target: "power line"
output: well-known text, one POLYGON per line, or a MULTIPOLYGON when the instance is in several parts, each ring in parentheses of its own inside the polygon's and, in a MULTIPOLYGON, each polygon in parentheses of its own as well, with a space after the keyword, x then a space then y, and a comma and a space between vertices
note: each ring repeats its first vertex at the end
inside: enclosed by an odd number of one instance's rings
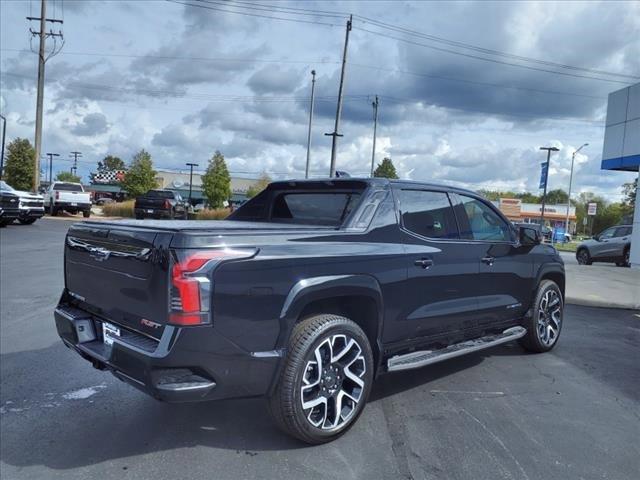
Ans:
POLYGON ((632 79, 640 79, 640 77, 632 75, 574 66, 560 63, 523 56, 481 47, 420 32, 403 27, 397 26, 359 15, 354 16, 364 23, 368 23, 374 26, 396 32, 414 36, 431 41, 461 48, 469 49, 477 52, 532 63, 553 67, 573 70, 602 75, 622 77, 632 79))
POLYGON ((377 32, 360 27, 358 30, 366 32, 375 35, 395 40, 414 45, 432 49, 434 50, 461 56, 478 60, 490 62, 498 64, 512 66, 530 70, 543 72, 572 77, 603 81, 608 82, 629 85, 629 82, 622 81, 589 76, 566 72, 562 72, 508 62, 456 51, 422 43, 399 37, 379 32, 377 32))

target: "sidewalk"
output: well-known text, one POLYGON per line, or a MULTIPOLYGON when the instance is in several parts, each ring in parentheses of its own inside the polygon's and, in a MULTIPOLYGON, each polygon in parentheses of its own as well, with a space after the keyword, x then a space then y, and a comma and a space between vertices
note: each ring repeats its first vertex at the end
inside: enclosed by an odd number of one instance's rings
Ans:
POLYGON ((585 266, 565 264, 566 276, 566 303, 579 305, 612 308, 640 309, 640 269, 635 269, 598 265, 585 266))

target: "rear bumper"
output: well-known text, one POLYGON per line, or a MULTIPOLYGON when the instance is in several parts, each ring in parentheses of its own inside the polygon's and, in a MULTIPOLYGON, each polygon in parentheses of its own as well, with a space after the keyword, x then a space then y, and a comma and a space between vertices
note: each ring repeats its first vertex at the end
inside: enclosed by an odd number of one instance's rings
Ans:
POLYGON ((151 209, 139 208, 135 208, 134 211, 136 217, 148 218, 165 219, 171 219, 171 210, 151 209))
POLYGON ((77 211, 86 210, 90 210, 92 204, 88 203, 78 203, 74 205, 71 204, 75 202, 68 202, 56 201, 53 206, 56 208, 66 210, 79 210, 77 211))
POLYGON ((116 339, 112 345, 104 344, 102 334, 102 320, 83 310, 62 301, 55 310, 56 328, 65 345, 93 364, 95 368, 109 370, 119 379, 160 400, 170 402, 188 402, 232 398, 262 396, 268 392, 280 360, 280 355, 268 356, 252 354, 241 349, 216 332, 213 326, 182 328, 166 326, 160 339, 156 340, 120 326, 123 335, 122 339, 116 339), (85 335, 78 326, 92 324, 95 339, 81 342, 78 335, 85 335))

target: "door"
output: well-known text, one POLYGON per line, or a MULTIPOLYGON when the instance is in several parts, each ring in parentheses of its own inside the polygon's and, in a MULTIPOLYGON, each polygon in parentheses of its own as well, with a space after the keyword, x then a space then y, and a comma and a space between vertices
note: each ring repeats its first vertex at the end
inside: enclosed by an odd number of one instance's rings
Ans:
POLYGON ((610 257, 621 258, 624 252, 624 248, 629 242, 631 227, 617 227, 615 231, 613 236, 609 242, 611 246, 611 250, 610 257))
POLYGON ((617 228, 615 227, 611 227, 601 232, 597 237, 597 242, 590 250, 591 257, 601 259, 608 258, 614 256, 615 249, 615 245, 614 236, 616 232, 617 228))
POLYGON ((456 193, 454 199, 455 203, 454 207, 462 238, 470 242, 470 249, 475 252, 479 270, 479 274, 476 280, 478 287, 478 308, 477 321, 480 328, 503 326, 510 324, 522 317, 528 308, 532 299, 533 287, 533 261, 528 253, 530 249, 521 247, 516 240, 515 231, 508 222, 493 206, 481 199, 456 193))
POLYGON ((470 336, 470 331, 474 329, 477 306, 477 277, 479 265, 477 255, 460 241, 454 213, 448 195, 445 191, 425 190, 412 188, 397 188, 394 192, 399 205, 401 227, 404 237, 408 275, 404 293, 400 328, 394 329, 396 337, 389 340, 395 341, 415 338, 432 341, 450 341, 470 336))

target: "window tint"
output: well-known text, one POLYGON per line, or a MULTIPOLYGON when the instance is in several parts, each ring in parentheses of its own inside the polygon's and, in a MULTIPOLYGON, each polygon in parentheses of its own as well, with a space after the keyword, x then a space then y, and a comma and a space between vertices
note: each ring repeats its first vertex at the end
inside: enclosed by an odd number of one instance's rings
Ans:
POLYGON ((175 195, 174 192, 166 190, 149 190, 145 195, 146 197, 151 198, 156 198, 173 199, 175 195))
POLYGON ((599 238, 604 239, 612 238, 614 235, 616 229, 614 228, 610 228, 608 229, 607 229, 600 234, 599 238))
POLYGON ((614 235, 616 237, 623 237, 629 234, 630 232, 630 228, 628 227, 618 227, 614 235))
POLYGON ((452 208, 446 193, 417 190, 401 190, 399 193, 401 215, 404 228, 422 236, 432 238, 458 238, 457 226, 455 220, 452 208))
POLYGON ((54 190, 64 191, 68 191, 83 192, 82 187, 80 184, 68 183, 56 183, 52 186, 54 190))
POLYGON ((272 220, 315 225, 340 226, 345 219, 358 203, 360 197, 360 193, 284 193, 277 196, 273 202, 272 220))
POLYGON ((511 241, 511 233, 508 224, 503 221, 491 208, 482 201, 462 195, 458 195, 461 202, 456 208, 456 217, 459 223, 461 238, 490 241, 511 241))

